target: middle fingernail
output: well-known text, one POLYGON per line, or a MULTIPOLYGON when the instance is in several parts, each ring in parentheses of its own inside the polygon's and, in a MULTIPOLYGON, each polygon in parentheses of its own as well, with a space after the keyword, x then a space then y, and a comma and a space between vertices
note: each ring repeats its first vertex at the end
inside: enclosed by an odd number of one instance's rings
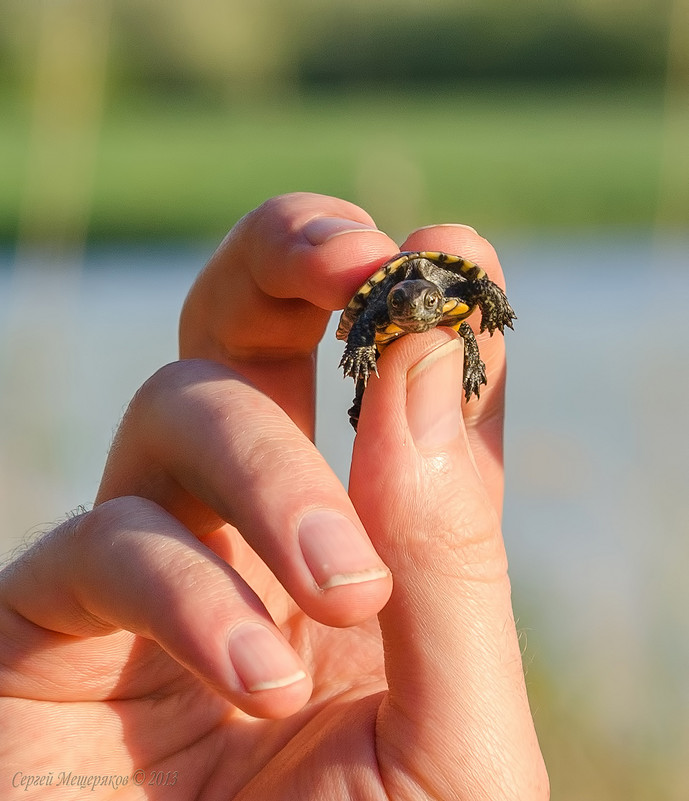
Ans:
POLYGON ((389 571, 365 536, 350 520, 339 513, 329 510, 313 510, 304 516, 299 525, 299 541, 303 557, 317 585, 323 590, 338 586, 361 583, 385 578, 389 575, 389 571))
POLYGON ((315 246, 324 244, 332 238, 343 234, 364 231, 382 233, 378 229, 371 225, 352 220, 333 217, 316 217, 307 222, 302 230, 303 234, 311 245, 315 246))

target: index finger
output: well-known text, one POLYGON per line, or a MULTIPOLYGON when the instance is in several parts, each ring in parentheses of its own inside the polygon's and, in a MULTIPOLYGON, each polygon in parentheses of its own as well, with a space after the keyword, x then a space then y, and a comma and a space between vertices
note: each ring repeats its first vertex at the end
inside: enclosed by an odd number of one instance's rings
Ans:
MULTIPOLYGON (((501 514, 503 489, 503 431, 506 372, 506 352, 505 337, 497 333, 490 335, 487 331, 479 333, 477 324, 475 330, 480 350, 480 355, 486 366, 487 385, 481 388, 480 399, 473 398, 463 402, 463 415, 467 433, 477 467, 489 491, 496 510, 501 514)), ((492 245, 469 226, 454 224, 426 226, 413 232, 402 246, 406 250, 439 250, 459 255, 480 265, 491 279, 505 290, 505 278, 496 252, 492 245)), ((468 321, 473 324, 477 319, 477 312, 468 321)))
POLYGON ((199 357, 219 361, 238 371, 279 404, 306 433, 312 434, 314 410, 315 350, 322 337, 331 311, 344 306, 356 289, 380 262, 397 252, 397 245, 377 228, 367 212, 344 200, 315 194, 299 193, 273 198, 251 212, 231 230, 193 286, 184 305, 180 323, 180 354, 182 358, 199 357))

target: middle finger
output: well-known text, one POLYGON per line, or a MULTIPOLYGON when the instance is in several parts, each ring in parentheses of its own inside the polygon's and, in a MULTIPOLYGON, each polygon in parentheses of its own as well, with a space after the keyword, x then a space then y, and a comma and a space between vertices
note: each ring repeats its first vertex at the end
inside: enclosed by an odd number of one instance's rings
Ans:
POLYGON ((211 532, 227 521, 233 525, 301 608, 313 618, 330 625, 352 625, 375 615, 385 603, 391 590, 390 574, 371 544, 343 486, 307 437, 302 434, 282 409, 228 367, 210 361, 188 360, 163 367, 142 387, 129 408, 113 445, 96 502, 124 495, 141 495, 159 504, 200 537, 211 532))

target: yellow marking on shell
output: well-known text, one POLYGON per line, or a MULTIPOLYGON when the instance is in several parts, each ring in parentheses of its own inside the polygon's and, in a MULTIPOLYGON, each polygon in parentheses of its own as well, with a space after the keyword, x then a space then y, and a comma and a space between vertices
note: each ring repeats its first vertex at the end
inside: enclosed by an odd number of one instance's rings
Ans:
MULTIPOLYGON (((350 302, 349 306, 362 303, 370 293, 374 287, 383 281, 391 271, 395 262, 391 262, 384 265, 368 278, 364 284, 360 288, 350 302)), ((399 259, 394 261, 400 261, 399 259)))
POLYGON ((409 254, 405 254, 399 255, 395 257, 385 264, 382 269, 388 274, 395 271, 400 265, 409 260, 409 254))
POLYGON ((403 335, 404 332, 400 332, 398 333, 392 333, 388 334, 382 333, 376 334, 375 339, 376 345, 385 345, 393 341, 403 335))
POLYGON ((351 322, 341 319, 336 332, 336 338, 339 340, 345 340, 348 336, 351 329, 351 322))
POLYGON ((336 338, 342 340, 346 340, 358 314, 365 305, 368 297, 374 287, 381 282, 402 263, 406 260, 406 256, 402 257, 398 255, 388 262, 383 265, 372 275, 367 280, 358 290, 346 306, 342 313, 336 334, 336 338))
POLYGON ((343 311, 339 322, 336 334, 336 338, 342 340, 346 340, 350 332, 358 310, 357 306, 354 302, 356 298, 353 298, 343 311))
POLYGON ((442 263, 453 263, 458 261, 462 261, 461 257, 456 256, 442 252, 432 251, 423 251, 418 253, 418 257, 425 258, 432 261, 439 261, 442 263))
POLYGON ((443 307, 443 315, 452 317, 459 316, 466 317, 470 312, 472 307, 457 299, 452 299, 453 301, 451 305, 449 300, 443 307))
POLYGON ((371 288, 382 281, 386 276, 388 274, 386 269, 383 267, 378 270, 371 276, 369 278, 366 283, 369 286, 369 292, 371 288))
POLYGON ((461 257, 442 252, 432 251, 423 251, 416 254, 410 254, 410 258, 424 258, 440 264, 455 265, 460 274, 469 275, 472 277, 468 280, 479 280, 487 276, 485 271, 478 265, 461 257))
POLYGON ((405 333, 400 327, 393 323, 389 323, 384 329, 376 331, 375 338, 375 343, 378 350, 382 352, 382 349, 390 343, 405 333))

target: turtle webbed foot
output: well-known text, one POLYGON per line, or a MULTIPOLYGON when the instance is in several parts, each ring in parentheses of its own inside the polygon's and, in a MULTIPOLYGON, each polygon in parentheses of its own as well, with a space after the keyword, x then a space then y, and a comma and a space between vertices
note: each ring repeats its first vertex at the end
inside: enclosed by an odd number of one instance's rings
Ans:
POLYGON ((497 328, 503 334, 505 327, 513 328, 512 320, 516 319, 516 315, 502 289, 488 278, 484 278, 481 283, 481 292, 477 299, 481 312, 481 320, 480 331, 488 330, 491 336, 497 328))
POLYGON ((344 376, 351 376, 357 383, 360 379, 365 387, 372 372, 378 374, 376 363, 376 350, 374 345, 369 345, 351 346, 348 344, 341 359, 340 364, 344 371, 344 376))
POLYGON ((474 365, 466 365, 464 370, 463 385, 466 400, 469 401, 474 394, 478 400, 480 396, 480 386, 487 384, 485 366, 482 360, 479 360, 478 364, 474 365))

